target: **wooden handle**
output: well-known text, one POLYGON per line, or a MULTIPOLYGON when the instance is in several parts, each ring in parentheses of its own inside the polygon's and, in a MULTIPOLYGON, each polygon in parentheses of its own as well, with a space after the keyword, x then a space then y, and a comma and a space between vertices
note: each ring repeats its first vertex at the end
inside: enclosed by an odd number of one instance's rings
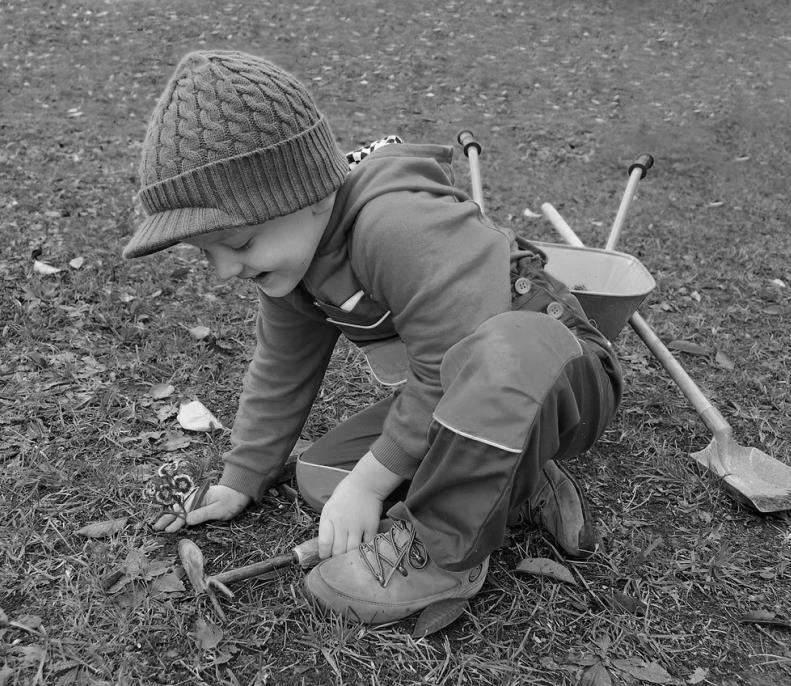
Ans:
POLYGON ((318 552, 318 539, 314 538, 297 545, 291 552, 262 561, 231 570, 209 577, 209 583, 218 582, 222 584, 227 584, 265 574, 271 571, 295 564, 299 564, 304 569, 308 569, 316 565, 320 560, 318 552))
POLYGON ((582 240, 576 234, 557 211, 550 203, 546 202, 541 205, 542 213, 550 222, 566 243, 573 246, 584 247, 582 240))
POLYGON ((468 159, 470 171, 470 178, 473 200, 481 207, 481 212, 485 212, 484 206, 483 191, 482 183, 479 164, 479 156, 482 150, 480 143, 476 140, 473 133, 468 130, 461 130, 457 137, 458 142, 462 145, 464 152, 468 159))
POLYGON ((292 551, 294 559, 303 569, 309 569, 316 565, 320 560, 318 546, 318 538, 314 538, 297 545, 292 551))
POLYGON ((609 251, 614 250, 619 240, 620 234, 624 224, 627 212, 635 193, 640 180, 646 176, 647 172, 653 165, 653 157, 649 154, 643 152, 629 167, 629 179, 626 190, 620 204, 605 248, 609 251))
POLYGON ((482 147, 475 137, 472 131, 466 129, 460 131, 457 135, 457 140, 462 147, 465 155, 469 157, 469 149, 472 147, 479 156, 482 152, 482 147))

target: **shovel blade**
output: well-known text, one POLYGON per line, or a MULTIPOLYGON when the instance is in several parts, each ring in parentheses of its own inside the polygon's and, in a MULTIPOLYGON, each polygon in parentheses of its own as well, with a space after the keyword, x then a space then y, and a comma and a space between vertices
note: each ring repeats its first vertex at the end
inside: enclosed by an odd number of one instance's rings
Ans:
POLYGON ((791 466, 785 464, 754 447, 743 447, 731 439, 725 446, 714 438, 707 447, 700 451, 691 453, 691 457, 708 470, 721 479, 724 486, 739 500, 753 507, 761 513, 772 513, 791 509, 791 466), (723 465, 730 465, 730 473, 723 476, 723 465))

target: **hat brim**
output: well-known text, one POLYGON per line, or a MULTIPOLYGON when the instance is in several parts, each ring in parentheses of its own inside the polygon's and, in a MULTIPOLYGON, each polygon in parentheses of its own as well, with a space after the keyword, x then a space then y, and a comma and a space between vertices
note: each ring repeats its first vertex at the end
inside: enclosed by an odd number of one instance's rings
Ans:
POLYGON ((243 217, 232 215, 218 208, 204 207, 186 207, 158 212, 144 219, 123 250, 123 257, 129 259, 146 256, 170 247, 187 239, 224 229, 248 224, 243 217))

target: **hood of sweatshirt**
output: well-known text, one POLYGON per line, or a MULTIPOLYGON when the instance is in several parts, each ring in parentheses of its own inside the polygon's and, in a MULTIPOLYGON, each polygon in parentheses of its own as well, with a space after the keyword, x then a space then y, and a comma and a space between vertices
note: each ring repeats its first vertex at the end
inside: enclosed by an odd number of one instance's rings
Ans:
POLYGON ((385 194, 402 191, 427 192, 440 196, 452 196, 461 201, 469 200, 469 196, 453 185, 451 167, 453 150, 450 146, 399 144, 384 145, 355 166, 338 192, 327 227, 311 264, 303 279, 303 283, 309 292, 321 301, 340 306, 358 293, 361 287, 350 266, 347 249, 349 233, 354 227, 358 214, 372 199, 385 194))

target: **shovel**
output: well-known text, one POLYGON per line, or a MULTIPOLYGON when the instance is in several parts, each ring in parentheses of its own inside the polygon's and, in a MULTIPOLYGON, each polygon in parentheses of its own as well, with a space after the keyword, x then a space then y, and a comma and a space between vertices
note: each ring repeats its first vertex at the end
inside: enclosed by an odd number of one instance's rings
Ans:
MULTIPOLYGON (((718 410, 711 403, 639 313, 635 312, 630 318, 629 323, 691 403, 713 435, 711 442, 702 450, 691 453, 691 457, 720 479, 725 488, 740 501, 752 506, 763 514, 791 509, 791 467, 756 448, 742 446, 733 437, 732 427, 718 410)), ((643 155, 630 168, 630 181, 611 231, 606 250, 613 250, 624 222, 625 216, 638 182, 651 165, 639 164, 643 155)), ((552 206, 547 203, 541 209, 566 243, 583 247, 582 242, 552 206)))

